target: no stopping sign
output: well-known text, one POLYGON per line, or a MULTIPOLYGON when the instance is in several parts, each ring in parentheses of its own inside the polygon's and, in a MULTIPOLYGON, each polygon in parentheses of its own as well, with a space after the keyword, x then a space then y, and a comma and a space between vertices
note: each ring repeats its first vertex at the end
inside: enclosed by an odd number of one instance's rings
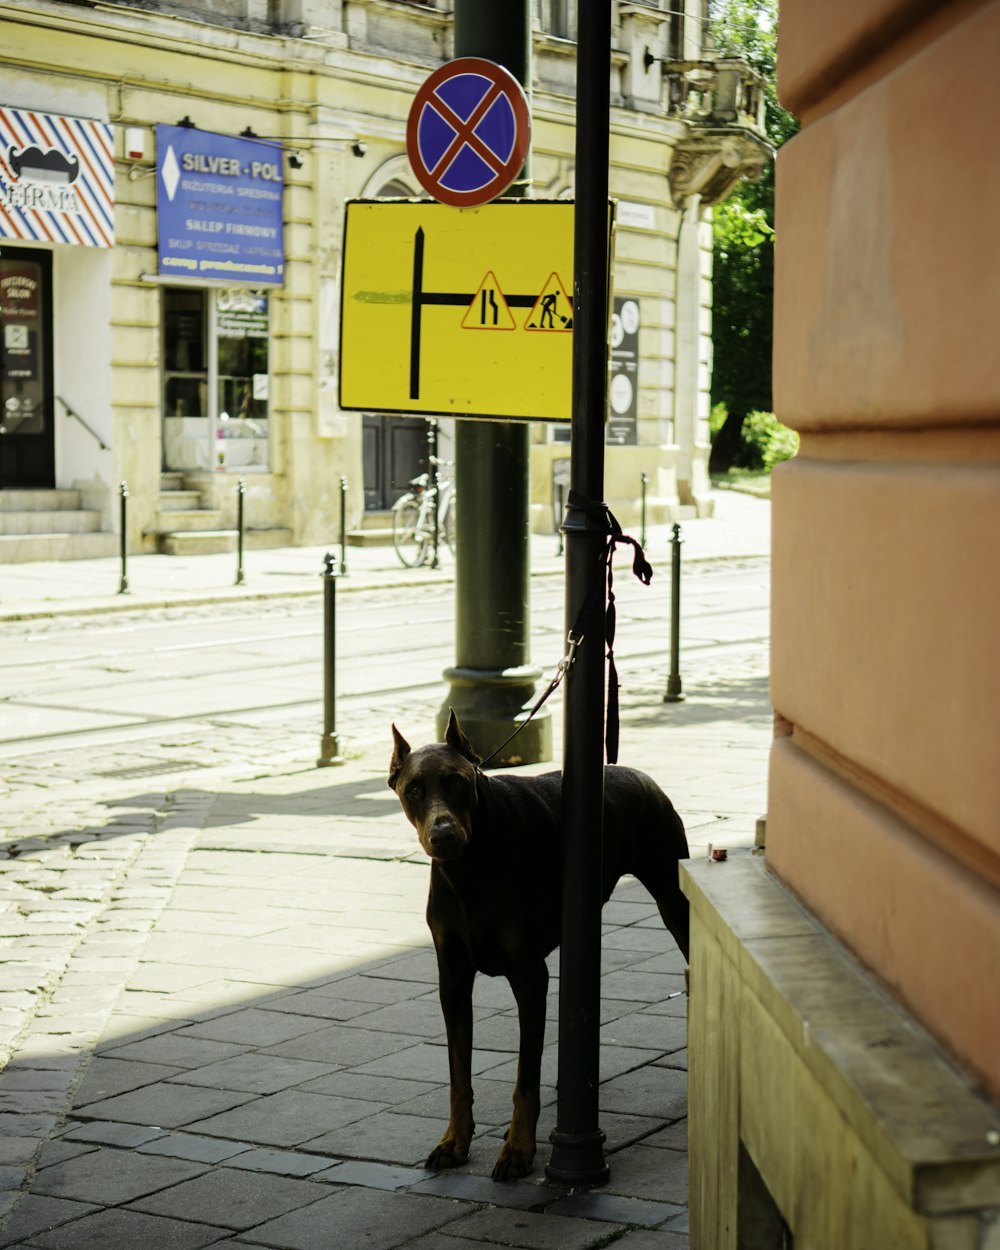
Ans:
POLYGON ((426 192, 438 201, 458 207, 471 207, 488 203, 508 188, 523 165, 530 141, 530 117, 526 96, 519 82, 503 67, 485 59, 468 57, 451 61, 432 73, 419 90, 410 111, 407 126, 407 149, 413 172, 426 192))

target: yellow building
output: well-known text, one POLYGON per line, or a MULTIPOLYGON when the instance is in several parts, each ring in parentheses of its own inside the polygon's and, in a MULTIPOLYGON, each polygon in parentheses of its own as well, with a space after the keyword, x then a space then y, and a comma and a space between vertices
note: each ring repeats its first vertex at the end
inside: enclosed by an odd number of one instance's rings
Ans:
MULTIPOLYGON (((200 0, 136 7, 112 2, 90 7, 64 0, 0 0, 0 319, 3 329, 3 423, 0 438, 0 561, 86 556, 116 549, 120 483, 127 482, 128 545, 132 551, 209 549, 232 541, 238 480, 244 479, 248 543, 325 543, 339 535, 342 476, 347 479, 349 527, 390 505, 415 471, 424 447, 424 420, 339 408, 339 333, 344 203, 348 198, 420 194, 406 155, 406 121, 414 96, 430 72, 451 56, 452 20, 443 0, 418 5, 404 0, 200 0)), ((690 81, 686 76, 704 52, 702 6, 622 1, 614 6, 610 183, 619 207, 615 283, 619 353, 609 429, 608 500, 625 521, 636 512, 642 473, 648 476, 651 521, 709 509, 707 474, 711 280, 710 205, 769 158, 750 81, 707 61, 690 81)), ((571 7, 555 0, 535 0, 532 177, 535 198, 568 198, 573 190, 575 43, 571 7)), ((532 442, 532 525, 552 529, 553 463, 566 458, 568 427, 539 422, 532 442)))
POLYGON ((778 91, 802 129, 778 154, 774 401, 780 419, 801 433, 800 453, 774 475, 771 693, 776 712, 764 857, 691 863, 685 884, 692 901, 689 1110, 691 1239, 700 1250, 995 1250, 1000 1244, 1000 731, 1000 659, 995 632, 1000 606, 1000 394, 994 344, 1000 271, 993 242, 1000 157, 994 135, 1000 88, 993 57, 1000 42, 1000 2, 989 0, 922 5, 897 0, 841 5, 782 0, 778 91))

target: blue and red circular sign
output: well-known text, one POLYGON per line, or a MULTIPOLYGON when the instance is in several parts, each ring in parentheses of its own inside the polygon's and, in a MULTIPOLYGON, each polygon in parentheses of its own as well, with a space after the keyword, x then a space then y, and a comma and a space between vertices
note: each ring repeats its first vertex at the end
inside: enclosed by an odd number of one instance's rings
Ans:
POLYGON ((450 61, 431 74, 421 87, 410 109, 407 126, 407 149, 413 172, 426 192, 440 202, 459 207, 471 207, 488 203, 508 189, 524 163, 530 141, 530 113, 522 85, 503 67, 485 59, 468 57, 450 61))

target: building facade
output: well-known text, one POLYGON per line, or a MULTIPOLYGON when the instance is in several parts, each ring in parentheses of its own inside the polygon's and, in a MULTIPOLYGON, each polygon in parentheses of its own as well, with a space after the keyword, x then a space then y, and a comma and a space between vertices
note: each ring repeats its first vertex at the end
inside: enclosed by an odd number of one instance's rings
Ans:
MULTIPOLYGON (((451 57, 452 25, 443 0, 193 0, 173 3, 84 5, 70 0, 0 0, 0 263, 4 417, 0 439, 0 559, 67 558, 114 550, 122 482, 127 483, 127 540, 130 551, 209 549, 235 525, 236 481, 244 479, 248 542, 320 544, 339 534, 342 477, 346 479, 350 527, 393 501, 416 470, 425 444, 423 419, 342 411, 338 406, 339 314, 344 200, 419 194, 404 144, 409 105, 430 71, 451 57)), ((712 66, 690 81, 684 76, 703 53, 703 12, 622 0, 615 5, 610 188, 618 203, 615 285, 618 354, 609 428, 608 497, 629 518, 647 474, 651 519, 668 519, 683 505, 706 511, 711 279, 709 203, 769 154, 741 137, 758 122, 755 99, 738 100, 721 123, 712 66), (707 153, 690 140, 713 134, 707 153)), ((561 0, 535 0, 532 191, 540 199, 572 196, 575 105, 574 7, 561 0)), ((568 429, 541 422, 532 434, 532 524, 543 531, 553 526, 553 463, 566 458, 568 429)))
POLYGON ((765 855, 692 865, 687 887, 693 903, 690 1075, 691 1233, 699 1250, 877 1250, 991 1250, 1000 1245, 1000 934, 1000 656, 995 639, 1000 603, 1000 390, 994 345, 1000 266, 994 240, 1000 154, 994 134, 1000 87, 991 59, 1000 42, 1000 5, 994 0, 932 4, 894 0, 840 6, 782 0, 778 91, 803 126, 777 157, 774 392, 777 414, 802 435, 799 455, 776 471, 773 486, 772 698, 776 710, 765 855))

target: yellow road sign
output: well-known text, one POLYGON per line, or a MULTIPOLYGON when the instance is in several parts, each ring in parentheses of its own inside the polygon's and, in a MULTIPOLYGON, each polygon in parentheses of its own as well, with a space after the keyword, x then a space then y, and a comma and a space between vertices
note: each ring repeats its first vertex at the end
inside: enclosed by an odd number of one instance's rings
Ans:
POLYGON ((345 409, 569 421, 571 409, 573 250, 573 206, 572 202, 510 200, 464 210, 429 201, 348 201, 346 208, 341 319, 340 404, 345 409))

